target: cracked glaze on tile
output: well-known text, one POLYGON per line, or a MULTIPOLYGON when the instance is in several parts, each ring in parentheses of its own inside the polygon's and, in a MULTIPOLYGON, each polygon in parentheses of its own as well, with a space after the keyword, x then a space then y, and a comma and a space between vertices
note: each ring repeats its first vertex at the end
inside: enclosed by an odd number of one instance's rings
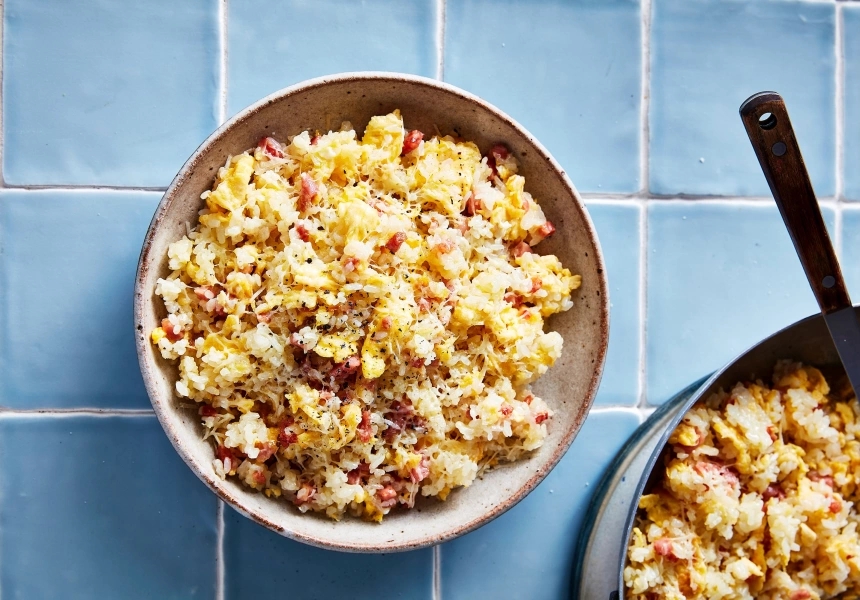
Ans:
POLYGON ((166 186, 194 149, 216 126, 218 75, 217 0, 188 0, 178 3, 171 0, 82 0, 70 3, 47 0, 6 0, 4 4, 3 76, 4 180, 11 184, 62 184, 136 186, 166 186))
POLYGON ((484 0, 447 0, 446 8, 445 80, 479 95, 498 106, 529 129, 553 154, 567 171, 581 192, 632 192, 639 188, 639 126, 641 74, 640 12, 638 3, 630 0, 608 0, 577 2, 554 0, 527 2, 484 0))
POLYGON ((216 498, 193 476, 169 444, 154 416, 127 418, 116 417, 8 418, 0 419, 0 455, 5 463, 0 473, 2 500, 0 504, 0 586, 4 598, 61 598, 70 600, 100 598, 147 599, 212 598, 215 586, 216 498))
POLYGON ((818 196, 833 196, 835 185, 835 79, 834 72, 835 6, 825 2, 766 2, 735 0, 653 0, 651 53, 650 154, 650 188, 655 194, 750 195, 770 195, 737 111, 744 99, 759 91, 773 90, 783 94, 818 196))
POLYGON ((156 193, 87 191, 1 191, 0 196, 0 405, 20 409, 53 408, 150 408, 138 366, 133 334, 132 295, 137 260, 146 230, 160 196, 156 193))

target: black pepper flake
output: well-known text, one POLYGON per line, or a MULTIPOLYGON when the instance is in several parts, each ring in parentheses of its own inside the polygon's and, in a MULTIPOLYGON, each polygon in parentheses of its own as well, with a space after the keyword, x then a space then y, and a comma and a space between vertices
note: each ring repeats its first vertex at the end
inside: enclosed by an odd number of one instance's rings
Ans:
POLYGON ((306 261, 307 264, 311 264, 313 261, 313 259, 311 258, 307 258, 306 261))

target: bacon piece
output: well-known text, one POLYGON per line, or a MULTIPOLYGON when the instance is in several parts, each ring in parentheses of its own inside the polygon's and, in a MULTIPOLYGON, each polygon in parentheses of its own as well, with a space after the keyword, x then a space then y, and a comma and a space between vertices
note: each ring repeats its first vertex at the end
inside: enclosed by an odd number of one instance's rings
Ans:
POLYGON ((260 470, 254 470, 252 474, 252 479, 253 477, 254 482, 260 485, 264 485, 266 482, 266 477, 264 473, 260 470))
POLYGON ((301 189, 298 204, 298 210, 301 212, 306 212, 311 205, 318 192, 318 186, 311 176, 307 173, 301 173, 301 189))
POLYGON ((449 239, 443 239, 433 248, 437 249, 441 254, 446 254, 450 252, 454 249, 456 245, 454 241, 449 239))
POLYGON ((420 144, 423 138, 423 133, 418 130, 412 130, 405 136, 401 155, 405 156, 416 149, 420 144))
POLYGON ((330 371, 329 375, 334 379, 343 379, 355 373, 361 366, 361 360, 359 355, 352 355, 343 362, 338 364, 330 371))
POLYGON ((297 505, 303 504, 309 502, 315 495, 317 491, 314 485, 310 483, 304 483, 301 488, 296 494, 296 498, 294 502, 297 505))
POLYGON ((535 416, 535 422, 536 424, 540 424, 547 420, 549 416, 547 413, 543 412, 539 413, 535 416))
POLYGON ((506 417, 512 414, 513 410, 513 407, 508 404, 502 404, 501 408, 500 406, 500 411, 502 415, 506 417))
POLYGON ((789 600, 808 600, 812 597, 811 592, 805 589, 797 589, 791 592, 790 597, 789 595, 789 600))
POLYGON ((382 318, 380 322, 380 329, 381 329, 385 331, 391 330, 390 329, 392 325, 392 320, 390 316, 385 316, 387 317, 382 318))
POLYGON ((199 414, 204 417, 209 417, 216 416, 218 413, 214 407, 210 405, 204 404, 199 409, 199 414))
POLYGON ((217 458, 221 460, 224 466, 225 471, 230 472, 239 464, 239 450, 228 448, 224 446, 217 446, 216 453, 217 458))
POLYGON ((530 290, 530 293, 534 294, 542 288, 542 280, 536 277, 535 277, 531 279, 532 283, 530 290))
POLYGON ((406 239, 406 234, 403 232, 397 232, 389 239, 385 246, 390 252, 395 253, 397 252, 406 239))
POLYGON ((491 171, 491 178, 492 178, 498 175, 497 166, 497 161, 504 161, 509 155, 508 149, 504 146, 499 144, 492 147, 487 157, 487 164, 491 171))
POLYGON ((418 301, 418 306, 420 311, 423 312, 428 312, 430 311, 431 305, 429 301, 425 298, 420 298, 418 301))
POLYGON ((320 138, 320 136, 316 134, 311 138, 310 143, 310 145, 317 145, 318 142, 320 138))
POLYGON ((277 446, 275 444, 269 443, 256 442, 255 447, 257 447, 260 451, 255 461, 259 463, 263 463, 274 455, 277 450, 277 446))
POLYGON ((831 500, 829 505, 829 509, 831 513, 835 514, 839 513, 842 509, 842 503, 839 499, 835 498, 831 500))
POLYGON ((350 485, 354 485, 360 483, 363 479, 369 475, 370 471, 369 465, 362 461, 359 463, 358 467, 347 473, 347 481, 350 485))
POLYGON ((529 394, 522 400, 528 405, 532 404, 530 403, 534 400, 534 396, 533 394, 529 394))
POLYGON ((258 147, 266 154, 271 157, 278 158, 282 158, 284 157, 282 145, 271 137, 263 137, 258 143, 258 147))
POLYGON ((387 485, 376 492, 376 495, 379 500, 380 507, 391 507, 397 504, 397 492, 391 485, 387 485))
POLYGON ((719 465, 709 461, 698 461, 693 467, 696 472, 703 476, 707 473, 723 478, 730 487, 736 487, 740 484, 738 474, 730 467, 719 465))
POLYGON ((511 253, 513 257, 518 257, 524 254, 532 252, 531 246, 526 242, 522 241, 511 248, 511 253))
POLYGON ((272 318, 272 312, 270 311, 260 313, 256 313, 257 318, 259 322, 268 324, 272 318))
POLYGON ((653 544, 655 553, 666 558, 673 561, 678 560, 678 557, 674 553, 673 543, 667 538, 658 538, 653 544))
POLYGON ((419 416, 415 414, 409 399, 402 402, 396 401, 392 402, 389 412, 384 413, 384 418, 389 421, 383 435, 386 441, 391 442, 397 434, 408 428, 419 429, 423 429, 425 426, 424 420, 419 416))
POLYGON ((216 288, 212 286, 202 286, 194 288, 194 292, 197 297, 200 301, 205 303, 213 299, 217 296, 218 292, 216 288))
POLYGON ((835 488, 835 483, 833 477, 829 475, 823 475, 816 471, 812 471, 807 474, 807 476, 811 481, 818 482, 820 481, 823 482, 831 488, 835 488))
POLYGON ((278 441, 282 447, 287 447, 297 442, 297 434, 289 428, 294 424, 294 417, 287 417, 281 421, 278 426, 279 431, 278 434, 278 441))
POLYGON ((329 390, 320 390, 320 397, 317 403, 321 406, 326 406, 328 403, 328 401, 335 397, 335 394, 329 390))
POLYGON ((418 465, 414 468, 410 470, 410 480, 414 483, 418 483, 424 480, 430 474, 429 461, 428 457, 423 455, 418 465))
POLYGON ((305 242, 309 242, 310 238, 309 232, 303 224, 299 223, 294 226, 296 231, 296 232, 300 239, 305 242))
POLYGON ((771 425, 767 427, 767 432, 772 441, 776 441, 779 437, 776 427, 772 425, 771 425))
POLYGON ((349 257, 345 259, 343 268, 346 273, 350 273, 355 271, 360 264, 361 261, 355 257, 349 257))
POLYGON ((162 320, 161 326, 165 333, 165 334, 169 341, 175 342, 183 338, 183 331, 180 325, 173 325, 169 319, 166 318, 162 320))
POLYGON ((370 411, 364 409, 361 414, 361 420, 357 428, 357 433, 361 442, 366 443, 372 438, 371 416, 370 411))

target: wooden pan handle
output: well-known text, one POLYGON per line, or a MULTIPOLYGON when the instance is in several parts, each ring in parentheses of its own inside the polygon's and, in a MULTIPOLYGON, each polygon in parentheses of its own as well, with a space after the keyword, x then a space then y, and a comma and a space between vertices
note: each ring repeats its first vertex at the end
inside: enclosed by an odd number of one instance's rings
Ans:
POLYGON ((761 92, 750 97, 740 106, 740 115, 773 195, 822 312, 827 314, 852 305, 823 219, 782 97, 774 92, 761 92))

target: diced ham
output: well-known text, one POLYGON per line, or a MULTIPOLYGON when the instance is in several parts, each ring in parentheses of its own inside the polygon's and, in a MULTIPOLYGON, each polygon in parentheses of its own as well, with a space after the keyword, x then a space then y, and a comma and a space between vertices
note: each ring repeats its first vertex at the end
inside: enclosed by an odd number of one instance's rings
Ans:
POLYGON ((816 471, 812 471, 807 474, 807 477, 814 482, 823 482, 831 488, 835 488, 835 483, 833 477, 829 475, 823 475, 816 471))
POLYGON ((482 208, 480 200, 476 199, 474 193, 470 191, 467 196, 464 209, 463 214, 469 217, 473 216, 482 208))
POLYGON ((260 485, 264 485, 266 482, 266 477, 264 473, 260 470, 254 470, 252 475, 254 482, 260 485))
POLYGON ((305 226, 301 223, 297 223, 295 227, 296 232, 300 239, 305 242, 309 242, 310 238, 309 232, 305 226))
POLYGON ((535 277, 531 279, 532 283, 530 290, 530 293, 534 294, 542 288, 542 280, 538 278, 535 277))
POLYGON ((361 420, 357 428, 357 433, 361 442, 365 443, 369 441, 372 436, 371 415, 369 410, 363 410, 361 414, 361 420))
POLYGON ((549 221, 547 221, 541 225, 533 235, 533 240, 535 244, 536 244, 550 236, 556 231, 555 226, 549 221))
POLYGON ((452 240, 447 238, 442 240, 434 247, 439 253, 444 254, 451 252, 455 247, 456 243, 452 240))
POLYGON ((352 355, 343 362, 336 365, 329 373, 333 379, 343 379, 355 373, 361 366, 361 360, 359 355, 352 355))
POLYGON ((389 422, 383 434, 387 442, 391 442, 394 438, 394 436, 408 428, 424 428, 425 424, 424 420, 419 416, 415 414, 410 401, 405 399, 403 402, 397 401, 392 402, 389 412, 384 413, 384 418, 389 422))
POLYGON ((316 134, 311 138, 310 143, 310 145, 317 145, 318 142, 320 138, 320 136, 316 134))
POLYGON ((659 555, 674 561, 678 558, 674 553, 674 549, 671 540, 664 538, 660 538, 654 541, 653 545, 655 553, 659 555))
POLYGON ((772 441, 776 441, 779 437, 776 427, 772 425, 771 425, 767 427, 767 432, 772 441))
POLYGON ((222 461, 225 471, 230 472, 239 464, 239 450, 228 448, 224 446, 218 446, 216 450, 216 455, 218 459, 222 461))
POLYGON ((328 390, 321 390, 319 394, 320 396, 318 403, 321 406, 325 406, 329 403, 327 402, 336 396, 332 391, 328 390))
POLYGON ((298 204, 298 210, 301 212, 306 212, 311 205, 318 192, 318 185, 308 173, 301 173, 301 189, 298 204))
POLYGON ((204 417, 209 417, 216 416, 218 413, 214 407, 210 405, 204 404, 199 409, 199 414, 204 417))
POLYGON ((528 405, 532 404, 530 403, 534 400, 534 396, 533 394, 529 394, 522 400, 528 405))
POLYGON ((418 483, 424 480, 430 474, 429 461, 428 457, 422 455, 419 465, 410 470, 410 480, 414 483, 418 483))
POLYGON ((420 144, 423 138, 423 133, 418 130, 412 130, 405 136, 401 155, 405 155, 415 150, 420 144))
POLYGON ((395 253, 397 252, 406 239, 406 234, 403 232, 397 232, 388 240, 385 246, 390 252, 395 253))
POLYGON ((762 500, 766 502, 772 498, 776 498, 780 500, 784 498, 785 494, 783 490, 776 484, 770 484, 765 490, 762 494, 762 500))
POLYGON ((271 321, 272 317, 272 313, 273 312, 269 311, 268 312, 258 313, 256 313, 257 318, 259 322, 268 324, 271 321))
POLYGON ((361 261, 355 257, 349 257, 344 260, 343 268, 346 273, 350 273, 355 271, 360 264, 361 261))
POLYGON ((526 242, 522 241, 511 248, 511 253, 513 257, 518 257, 524 254, 532 252, 531 246, 526 242))
POLYGON ((710 474, 723 478, 727 485, 731 487, 736 487, 740 485, 739 478, 736 472, 730 467, 721 465, 708 461, 698 461, 693 467, 696 472, 703 476, 710 474))
POLYGON ((169 319, 166 318, 162 320, 161 326, 164 331, 166 336, 169 341, 174 342, 178 341, 183 338, 183 331, 181 326, 177 325, 173 325, 169 319))
POLYGON ((418 301, 418 307, 421 312, 429 312, 429 311, 431 307, 431 303, 427 299, 422 297, 418 301))
POLYGON ((536 424, 540 424, 547 420, 549 416, 547 413, 543 412, 539 413, 535 416, 535 422, 536 424))
POLYGON ((271 137, 262 137, 257 146, 263 151, 263 153, 275 158, 282 158, 284 157, 282 145, 271 137))
POLYGON ((491 171, 491 178, 497 176, 497 162, 505 160, 509 155, 508 148, 500 144, 492 147, 487 157, 487 164, 491 171))
POLYGON ((358 467, 347 473, 347 481, 350 485, 354 485, 360 483, 370 472, 369 466, 363 461, 359 463, 358 467))
POLYGON ((805 589, 797 589, 791 592, 790 597, 789 595, 789 600, 808 600, 812 597, 811 592, 805 589))
POLYGON ((391 485, 387 485, 375 493, 379 501, 380 506, 385 507, 391 507, 397 504, 397 492, 391 485))
POLYGON ((212 286, 202 286, 194 288, 194 292, 197 297, 200 301, 205 303, 215 298, 218 293, 217 289, 212 286))
POLYGON ((392 320, 390 316, 385 316, 387 317, 383 317, 380 321, 380 328, 384 331, 389 331, 392 325, 392 320))
POLYGON ((263 443, 258 441, 255 445, 260 451, 255 461, 259 463, 263 463, 274 455, 277 450, 277 446, 274 444, 269 442, 263 443))
POLYGON ((523 298, 520 294, 513 292, 506 292, 503 297, 504 300, 509 303, 515 308, 517 308, 521 306, 523 302, 523 298))
POLYGON ((278 441, 282 447, 287 447, 297 442, 298 435, 290 428, 294 423, 293 417, 286 417, 279 425, 278 441))
POLYGON ((315 495, 317 491, 314 485, 310 483, 304 483, 301 488, 296 494, 295 504, 300 505, 309 502, 315 495))
POLYGON ((829 508, 830 512, 834 514, 841 512, 842 508, 842 503, 839 499, 835 498, 830 501, 829 508))
POLYGON ((513 411, 513 407, 508 404, 503 404, 500 408, 500 413, 504 416, 506 417, 511 415, 513 411))

